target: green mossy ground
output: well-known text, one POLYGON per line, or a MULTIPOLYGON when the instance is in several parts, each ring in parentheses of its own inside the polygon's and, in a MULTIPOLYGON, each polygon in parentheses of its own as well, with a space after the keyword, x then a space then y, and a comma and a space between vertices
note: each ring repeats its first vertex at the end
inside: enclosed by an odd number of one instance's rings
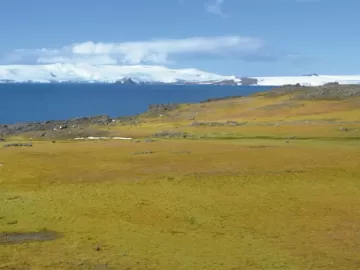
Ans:
POLYGON ((109 141, 59 141, 55 142, 35 141, 32 148, 0 148, 0 232, 33 232, 47 230, 59 232, 64 236, 53 241, 12 244, 0 243, 0 269, 12 270, 109 269, 217 269, 360 269, 360 148, 359 131, 360 111, 354 107, 356 100, 326 101, 301 101, 306 105, 289 108, 272 106, 266 111, 257 108, 281 103, 286 97, 269 98, 260 96, 183 106, 179 109, 161 117, 144 118, 140 126, 122 125, 106 128, 113 134, 142 138, 164 129, 191 133, 195 137, 188 139, 158 139, 153 142, 109 141), (195 117, 197 121, 247 121, 248 125, 232 127, 192 127, 190 117, 195 117))

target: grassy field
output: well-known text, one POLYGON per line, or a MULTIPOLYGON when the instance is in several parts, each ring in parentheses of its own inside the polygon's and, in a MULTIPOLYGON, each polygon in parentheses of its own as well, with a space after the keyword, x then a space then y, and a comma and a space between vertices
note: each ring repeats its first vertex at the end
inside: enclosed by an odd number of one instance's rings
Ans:
POLYGON ((103 270, 110 269, 212 269, 216 270, 271 269, 360 269, 360 121, 360 111, 355 108, 356 100, 334 101, 295 101, 307 104, 284 109, 283 103, 288 97, 271 98, 261 96, 183 106, 179 110, 160 117, 144 117, 138 126, 122 125, 105 128, 112 133, 142 138, 161 130, 181 131, 194 134, 190 139, 158 139, 152 142, 112 141, 59 141, 55 143, 36 140, 31 148, 0 148, 0 270, 85 269, 103 270), (58 232, 60 237, 51 241, 20 241, 10 244, 5 237, 1 238, 1 233, 43 232, 48 230, 58 232), (198 121, 246 121, 246 126, 190 126, 193 117, 198 121), (265 105, 267 113, 262 110, 265 105))

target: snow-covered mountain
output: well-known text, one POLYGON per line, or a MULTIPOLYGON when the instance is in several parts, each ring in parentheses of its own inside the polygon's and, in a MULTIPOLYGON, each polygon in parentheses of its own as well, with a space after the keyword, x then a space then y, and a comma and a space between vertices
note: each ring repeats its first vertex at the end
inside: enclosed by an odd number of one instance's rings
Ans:
POLYGON ((175 83, 179 81, 194 82, 217 81, 236 78, 233 76, 223 76, 194 69, 170 69, 163 66, 147 66, 141 65, 131 66, 109 65, 68 64, 52 64, 50 65, 16 65, 0 66, 0 81, 7 82, 11 81, 16 82, 28 82, 28 81, 44 83, 51 82, 98 82, 113 83, 121 81, 126 78, 130 78, 135 82, 148 82, 175 83))
POLYGON ((337 75, 339 76, 333 75, 310 75, 308 76, 294 76, 272 77, 255 77, 257 80, 257 85, 265 85, 263 86, 269 85, 273 86, 292 85, 299 84, 303 86, 320 86, 325 84, 330 83, 336 82, 340 84, 360 84, 360 75, 337 75))
POLYGON ((27 82, 48 83, 55 82, 59 83, 63 82, 84 83, 123 83, 128 84, 149 83, 205 84, 228 85, 253 85, 276 86, 294 84, 298 84, 308 86, 316 86, 334 82, 342 84, 360 84, 360 75, 339 76, 319 75, 315 74, 304 76, 274 77, 246 77, 226 76, 207 72, 196 69, 172 69, 162 66, 154 66, 136 65, 132 66, 110 65, 69 64, 68 64, 52 64, 48 65, 0 65, 0 82, 6 83, 7 82, 27 82))

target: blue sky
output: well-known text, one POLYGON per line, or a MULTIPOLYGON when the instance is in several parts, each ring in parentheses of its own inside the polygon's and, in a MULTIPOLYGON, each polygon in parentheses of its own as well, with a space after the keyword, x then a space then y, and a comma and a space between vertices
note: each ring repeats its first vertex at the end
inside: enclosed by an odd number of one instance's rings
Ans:
POLYGON ((332 74, 360 74, 360 34, 359 0, 189 0, 63 0, 59 1, 41 0, 3 0, 0 4, 0 64, 46 64, 59 62, 66 63, 117 64, 137 64, 164 65, 173 68, 197 68, 226 75, 260 76, 283 75, 300 75, 309 73, 332 74))

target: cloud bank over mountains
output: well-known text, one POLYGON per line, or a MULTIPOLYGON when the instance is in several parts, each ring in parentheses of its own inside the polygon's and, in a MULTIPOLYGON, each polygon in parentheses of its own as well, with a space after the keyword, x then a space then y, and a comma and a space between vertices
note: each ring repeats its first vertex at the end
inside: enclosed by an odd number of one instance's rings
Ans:
POLYGON ((265 43, 260 38, 248 36, 216 36, 214 37, 195 37, 180 39, 161 39, 142 41, 112 43, 94 42, 90 41, 82 43, 71 44, 60 48, 18 49, 0 56, 0 64, 40 64, 65 63, 113 64, 165 64, 175 62, 177 58, 185 55, 189 55, 195 58, 198 56, 215 57, 230 55, 245 59, 251 56, 257 55, 261 53, 265 47, 265 43))

